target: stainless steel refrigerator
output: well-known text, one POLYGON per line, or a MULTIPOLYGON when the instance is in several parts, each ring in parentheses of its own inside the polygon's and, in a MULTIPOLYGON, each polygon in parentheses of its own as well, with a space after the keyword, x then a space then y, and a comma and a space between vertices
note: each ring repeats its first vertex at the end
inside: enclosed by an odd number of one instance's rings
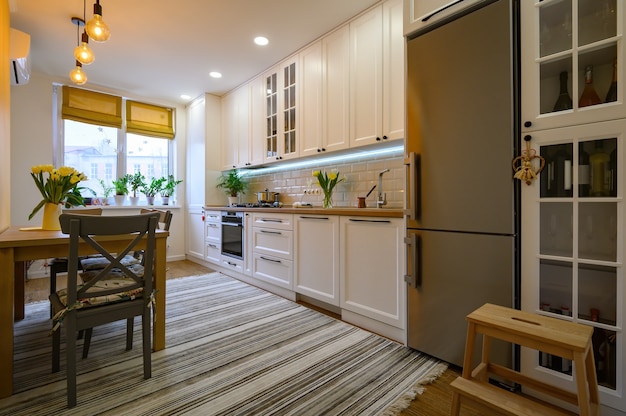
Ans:
MULTIPOLYGON (((519 271, 517 217, 519 186, 514 183, 511 162, 519 146, 517 90, 516 0, 478 1, 479 7, 464 15, 455 17, 433 29, 407 38, 407 210, 407 228, 408 346, 457 365, 462 366, 467 324, 464 316, 487 302, 515 308, 519 271)), ((514 362, 511 346, 497 346, 500 363, 512 366, 514 362)))

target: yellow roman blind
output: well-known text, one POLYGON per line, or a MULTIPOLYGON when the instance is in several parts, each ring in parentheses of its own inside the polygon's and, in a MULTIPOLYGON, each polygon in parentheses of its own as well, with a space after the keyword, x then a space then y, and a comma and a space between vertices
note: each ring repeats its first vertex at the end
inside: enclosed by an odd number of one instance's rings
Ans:
POLYGON ((122 97, 66 86, 63 86, 62 118, 81 122, 118 128, 122 127, 122 97))
POLYGON ((174 109, 160 106, 143 103, 135 101, 126 100, 126 116, 127 132, 132 133, 165 138, 173 139, 175 135, 173 124, 174 120, 174 109))

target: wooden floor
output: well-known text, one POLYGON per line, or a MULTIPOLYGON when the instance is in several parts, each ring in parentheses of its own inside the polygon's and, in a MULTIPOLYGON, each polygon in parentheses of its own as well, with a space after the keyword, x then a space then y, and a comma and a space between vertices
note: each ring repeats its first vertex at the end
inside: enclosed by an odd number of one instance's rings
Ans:
MULTIPOLYGON (((452 396, 452 391, 449 385, 460 373, 460 368, 451 367, 433 383, 427 386, 425 392, 417 397, 405 411, 401 412, 398 416, 440 416, 449 415, 452 396)), ((189 261, 167 262, 167 279, 203 274, 213 270, 189 261)), ((47 299, 49 290, 49 278, 38 278, 26 281, 26 302, 40 301, 47 299)), ((461 416, 495 416, 500 414, 479 405, 463 403, 461 407, 461 416)), ((57 288, 65 287, 65 274, 58 275, 57 288)))

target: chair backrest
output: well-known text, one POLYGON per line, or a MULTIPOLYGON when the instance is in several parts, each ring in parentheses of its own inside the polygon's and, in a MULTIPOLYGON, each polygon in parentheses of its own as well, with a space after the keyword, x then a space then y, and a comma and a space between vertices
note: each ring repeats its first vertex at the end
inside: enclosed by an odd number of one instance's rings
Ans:
POLYGON ((141 267, 137 269, 124 264, 122 260, 131 251, 139 249, 136 245, 145 240, 144 264, 149 265, 154 263, 155 232, 159 218, 159 213, 144 214, 125 216, 99 216, 68 214, 62 214, 59 219, 63 233, 69 234, 70 242, 68 260, 68 278, 67 305, 73 305, 79 299, 107 296, 122 292, 130 292, 141 289, 147 293, 152 293, 152 267, 141 267), (78 261, 80 244, 85 243, 110 261, 105 268, 101 269, 86 283, 81 287, 77 288, 78 261), (121 243, 115 246, 114 252, 110 252, 98 242, 99 237, 104 237, 101 241, 106 240, 106 236, 118 236, 127 234, 129 239, 114 238, 121 243), (110 284, 110 272, 115 268, 117 273, 120 278, 115 284, 110 284))
POLYGON ((161 225, 162 223, 162 230, 169 231, 173 215, 173 213, 169 210, 148 209, 142 208, 140 212, 142 214, 149 213, 153 213, 155 212, 160 214, 159 223, 159 229, 161 229, 161 225))
POLYGON ((79 209, 63 210, 63 213, 73 214, 84 215, 90 215, 101 216, 102 214, 103 209, 101 208, 86 208, 84 209, 79 209))

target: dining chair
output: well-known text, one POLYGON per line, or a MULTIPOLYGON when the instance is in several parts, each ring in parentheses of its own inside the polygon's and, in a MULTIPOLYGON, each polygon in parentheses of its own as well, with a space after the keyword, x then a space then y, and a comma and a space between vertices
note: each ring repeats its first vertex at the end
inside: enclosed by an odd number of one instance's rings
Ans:
MULTIPOLYGON (((48 261, 48 263, 50 274, 50 289, 49 293, 51 294, 56 292, 56 282, 58 273, 66 273, 68 269, 67 263, 68 261, 67 257, 59 257, 48 261)), ((71 212, 67 210, 62 211, 65 213, 74 213, 82 215, 89 215, 102 216, 102 208, 90 208, 88 209, 72 210, 71 212)), ((79 258, 79 268, 80 266, 80 261, 83 257, 79 258)))
MULTIPOLYGON (((95 270, 103 268, 108 264, 108 260, 102 257, 98 259, 92 257, 82 260, 82 267, 84 271, 81 276, 84 281, 89 281, 91 274, 95 273, 95 270)), ((169 210, 147 209, 141 209, 140 214, 155 213, 159 213, 158 228, 169 232, 171 222, 174 214, 169 210)), ((135 250, 132 256, 129 253, 122 261, 128 266, 135 262, 143 264, 144 250, 135 250)), ((88 328, 84 330, 84 340, 83 345, 82 358, 87 358, 89 351, 94 328, 88 328)), ((134 317, 127 319, 127 343, 126 350, 132 350, 134 328, 134 317)), ((79 334, 80 339, 83 334, 79 334)))
POLYGON ((155 233, 159 217, 158 213, 150 213, 126 216, 93 216, 70 214, 61 214, 60 221, 62 232, 69 235, 68 272, 68 287, 51 294, 49 298, 54 310, 52 334, 53 343, 52 362, 52 371, 57 372, 60 368, 61 327, 65 327, 66 337, 67 395, 68 408, 74 407, 77 401, 76 376, 76 336, 78 331, 107 323, 138 316, 142 316, 143 365, 144 379, 151 378, 151 308, 154 303, 153 280, 153 272, 155 241, 155 233), (109 260, 109 266, 96 271, 87 283, 78 284, 78 267, 79 249, 86 244, 96 252, 109 260), (139 243, 145 243, 144 265, 138 264, 127 266, 121 261, 129 252, 136 250, 139 243), (124 247, 117 246, 114 254, 97 242, 105 240, 107 236, 128 234, 128 240, 124 247))

